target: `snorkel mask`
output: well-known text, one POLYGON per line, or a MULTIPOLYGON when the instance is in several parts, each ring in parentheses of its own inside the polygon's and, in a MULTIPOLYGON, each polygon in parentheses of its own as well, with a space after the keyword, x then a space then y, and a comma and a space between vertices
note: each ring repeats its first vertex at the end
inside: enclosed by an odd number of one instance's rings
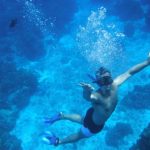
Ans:
POLYGON ((101 67, 96 71, 95 76, 96 77, 94 77, 90 75, 88 75, 93 81, 91 82, 96 83, 101 86, 102 86, 106 85, 105 86, 109 85, 113 83, 113 79, 112 79, 110 71, 103 67, 101 67))

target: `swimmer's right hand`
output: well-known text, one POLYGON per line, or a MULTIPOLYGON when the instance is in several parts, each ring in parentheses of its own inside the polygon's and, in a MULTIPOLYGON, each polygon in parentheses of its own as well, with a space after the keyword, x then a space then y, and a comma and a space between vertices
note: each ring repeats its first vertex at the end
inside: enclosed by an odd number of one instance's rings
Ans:
POLYGON ((94 90, 94 87, 93 87, 89 84, 82 82, 80 82, 79 85, 80 86, 84 89, 87 90, 94 90))

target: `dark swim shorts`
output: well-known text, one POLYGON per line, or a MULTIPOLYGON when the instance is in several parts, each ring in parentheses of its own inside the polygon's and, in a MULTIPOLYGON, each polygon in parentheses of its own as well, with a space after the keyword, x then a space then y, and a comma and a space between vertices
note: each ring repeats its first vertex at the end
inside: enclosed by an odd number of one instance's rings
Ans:
POLYGON ((86 115, 84 119, 83 125, 85 125, 83 126, 87 128, 91 131, 90 132, 95 134, 99 132, 103 129, 104 125, 96 125, 93 121, 92 117, 94 110, 92 107, 88 109, 86 115))

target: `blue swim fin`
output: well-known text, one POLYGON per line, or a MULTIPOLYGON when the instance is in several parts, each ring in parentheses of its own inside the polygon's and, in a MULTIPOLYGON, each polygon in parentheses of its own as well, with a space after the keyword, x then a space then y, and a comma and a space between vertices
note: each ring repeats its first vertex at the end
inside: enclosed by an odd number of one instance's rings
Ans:
POLYGON ((49 118, 47 117, 44 118, 44 123, 52 125, 53 123, 61 119, 62 115, 62 112, 60 112, 53 115, 53 116, 49 118))
POLYGON ((54 135, 55 134, 50 131, 46 131, 43 135, 42 137, 42 141, 46 144, 51 145, 58 146, 59 142, 59 138, 54 135))

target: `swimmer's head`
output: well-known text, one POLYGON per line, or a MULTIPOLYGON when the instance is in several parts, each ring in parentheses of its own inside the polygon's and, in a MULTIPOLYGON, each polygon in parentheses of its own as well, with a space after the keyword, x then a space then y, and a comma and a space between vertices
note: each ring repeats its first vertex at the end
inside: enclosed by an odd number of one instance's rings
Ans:
POLYGON ((113 83, 113 79, 112 79, 110 71, 103 67, 101 67, 96 71, 95 76, 95 81, 94 79, 93 83, 96 83, 100 86, 107 86, 112 84, 113 83))

